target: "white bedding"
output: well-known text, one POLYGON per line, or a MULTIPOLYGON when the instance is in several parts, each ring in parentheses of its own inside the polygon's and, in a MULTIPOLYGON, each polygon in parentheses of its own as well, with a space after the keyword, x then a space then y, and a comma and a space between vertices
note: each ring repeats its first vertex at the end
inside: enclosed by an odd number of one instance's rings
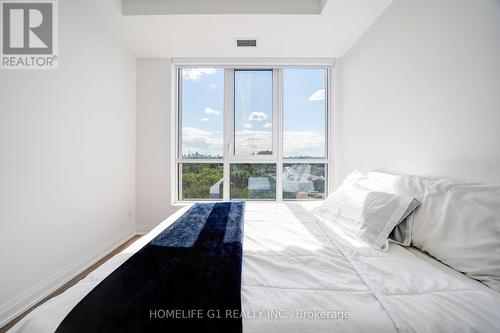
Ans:
MULTIPOLYGON (((408 250, 398 244, 391 244, 387 252, 371 249, 346 238, 332 225, 317 221, 308 211, 315 203, 289 203, 285 204, 248 202, 245 211, 243 269, 242 280, 242 310, 251 317, 243 318, 243 332, 391 332, 395 331, 412 332, 500 332, 500 294, 412 249, 408 250), (322 313, 328 315, 328 319, 295 318, 298 310, 310 315, 322 313), (335 314, 345 319, 334 319, 335 314)), ((53 332, 62 320, 86 294, 117 267, 186 211, 187 207, 177 212, 121 253, 117 255, 62 294, 43 304, 18 323, 8 332, 44 333, 53 332)))

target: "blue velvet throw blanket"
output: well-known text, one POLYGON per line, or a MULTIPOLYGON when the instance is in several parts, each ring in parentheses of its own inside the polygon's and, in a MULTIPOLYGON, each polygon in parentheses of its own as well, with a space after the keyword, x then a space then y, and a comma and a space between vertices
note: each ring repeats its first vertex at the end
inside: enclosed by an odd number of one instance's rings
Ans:
POLYGON ((218 203, 196 204, 177 220, 115 270, 78 303, 55 330, 59 333, 77 332, 241 332, 241 289, 242 243, 244 202, 222 202, 218 203))

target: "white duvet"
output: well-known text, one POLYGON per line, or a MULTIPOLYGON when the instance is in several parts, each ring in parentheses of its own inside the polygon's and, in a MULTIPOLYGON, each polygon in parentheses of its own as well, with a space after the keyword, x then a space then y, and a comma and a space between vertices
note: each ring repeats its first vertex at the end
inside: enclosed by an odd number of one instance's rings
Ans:
MULTIPOLYGON (((500 294, 414 250, 391 244, 387 252, 370 249, 347 238, 331 224, 320 222, 309 213, 312 204, 288 203, 250 203, 246 205, 244 231, 242 289, 243 328, 244 332, 433 332, 500 332, 500 294)), ((43 304, 18 323, 8 332, 45 333, 54 332, 61 321, 85 295, 117 267, 185 212, 185 207, 170 217, 153 230, 62 294, 43 304)))

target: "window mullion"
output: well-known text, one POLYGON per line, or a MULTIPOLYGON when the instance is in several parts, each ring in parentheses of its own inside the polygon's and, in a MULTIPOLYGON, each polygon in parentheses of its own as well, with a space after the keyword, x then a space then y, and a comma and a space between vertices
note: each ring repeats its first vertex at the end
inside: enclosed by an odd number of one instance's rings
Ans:
POLYGON ((283 187, 282 182, 283 178, 282 174, 283 170, 282 165, 282 147, 283 133, 282 135, 283 123, 282 113, 283 107, 283 93, 282 86, 283 78, 281 69, 274 69, 276 79, 274 80, 273 87, 274 98, 275 102, 273 106, 273 116, 275 120, 273 130, 274 130, 275 144, 273 148, 276 155, 276 202, 282 202, 283 187))
POLYGON ((230 200, 230 176, 229 169, 230 165, 229 161, 232 159, 234 151, 234 109, 234 69, 225 68, 224 71, 224 110, 223 114, 224 118, 224 131, 223 136, 224 140, 223 155, 224 162, 223 171, 223 200, 227 201, 230 200))
POLYGON ((177 161, 180 157, 181 134, 182 129, 181 122, 182 99, 181 96, 182 87, 181 72, 181 68, 175 68, 176 81, 175 92, 176 105, 174 118, 175 124, 175 144, 174 149, 175 159, 175 163, 173 163, 173 173, 175 178, 174 185, 174 189, 175 193, 172 193, 172 197, 177 201, 181 200, 182 196, 181 194, 182 192, 181 186, 182 182, 182 177, 179 171, 179 164, 177 161))
POLYGON ((325 196, 328 196, 333 190, 333 171, 334 163, 333 165, 334 148, 333 144, 334 130, 334 126, 333 126, 335 119, 334 120, 333 89, 333 79, 334 77, 333 72, 333 68, 328 68, 326 71, 326 95, 325 93, 326 101, 325 105, 326 123, 326 145, 327 149, 326 156, 327 170, 326 177, 325 196))

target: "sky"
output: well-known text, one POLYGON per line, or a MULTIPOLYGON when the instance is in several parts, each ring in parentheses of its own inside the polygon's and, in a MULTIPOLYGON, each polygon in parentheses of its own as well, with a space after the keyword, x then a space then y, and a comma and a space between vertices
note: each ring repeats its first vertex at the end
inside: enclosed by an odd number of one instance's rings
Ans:
MULTIPOLYGON (((284 116, 284 157, 312 156, 320 158, 325 156, 325 69, 285 69, 283 74, 284 116)), ((182 125, 182 155, 197 153, 214 156, 222 156, 223 140, 224 70, 219 68, 184 68, 181 93, 182 125)), ((235 74, 235 153, 243 155, 255 154, 261 151, 272 150, 272 127, 273 123, 272 106, 272 71, 249 71, 237 70, 235 74)))
POLYGON ((239 70, 235 72, 235 154, 247 155, 258 154, 259 152, 272 151, 272 126, 273 122, 272 115, 273 102, 272 75, 272 70, 256 71, 239 70))

